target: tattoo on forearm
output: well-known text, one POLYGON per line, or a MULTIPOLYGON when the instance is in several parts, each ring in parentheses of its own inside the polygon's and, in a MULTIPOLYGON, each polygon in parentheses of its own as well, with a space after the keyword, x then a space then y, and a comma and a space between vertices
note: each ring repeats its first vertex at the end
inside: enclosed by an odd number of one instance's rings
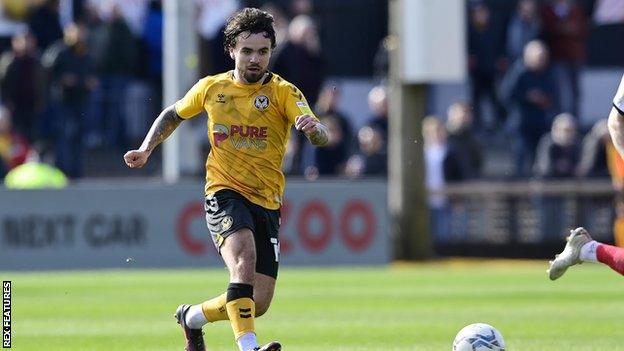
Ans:
POLYGON ((323 146, 327 144, 328 142, 328 135, 327 128, 323 125, 318 123, 317 127, 317 131, 314 132, 308 135, 308 138, 313 145, 318 146, 323 146))
POLYGON ((179 126, 183 119, 178 116, 173 105, 171 105, 163 110, 153 123, 141 146, 141 149, 146 150, 152 150, 172 134, 175 129, 179 126))

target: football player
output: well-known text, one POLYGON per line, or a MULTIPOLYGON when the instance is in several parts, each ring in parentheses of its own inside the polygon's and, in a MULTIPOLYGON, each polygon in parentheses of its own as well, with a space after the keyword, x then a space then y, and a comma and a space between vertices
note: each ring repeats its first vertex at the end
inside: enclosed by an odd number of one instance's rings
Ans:
POLYGON ((212 147, 206 163, 205 207, 208 230, 229 272, 229 284, 225 293, 199 304, 182 304, 174 315, 184 331, 187 351, 205 351, 202 328, 206 323, 229 319, 240 351, 276 351, 282 348, 277 341, 260 347, 256 339, 254 320, 268 310, 273 296, 279 265, 279 237, 280 217, 285 181, 281 166, 292 126, 304 133, 313 145, 324 146, 328 140, 327 129, 312 113, 302 92, 296 87, 268 69, 269 62, 276 40, 272 15, 255 8, 246 8, 229 18, 224 31, 224 48, 235 63, 234 70, 201 79, 175 104, 166 108, 156 119, 139 149, 128 151, 124 156, 126 164, 133 168, 143 166, 156 146, 164 140, 184 121, 206 111, 208 115, 208 137, 212 147))

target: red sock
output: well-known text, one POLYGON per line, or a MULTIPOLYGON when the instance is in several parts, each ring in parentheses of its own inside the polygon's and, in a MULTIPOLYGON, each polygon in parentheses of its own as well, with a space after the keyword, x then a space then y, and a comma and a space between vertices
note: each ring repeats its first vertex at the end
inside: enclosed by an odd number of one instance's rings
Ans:
POLYGON ((596 252, 598 261, 607 265, 620 274, 624 275, 624 248, 603 244, 597 246, 596 252))

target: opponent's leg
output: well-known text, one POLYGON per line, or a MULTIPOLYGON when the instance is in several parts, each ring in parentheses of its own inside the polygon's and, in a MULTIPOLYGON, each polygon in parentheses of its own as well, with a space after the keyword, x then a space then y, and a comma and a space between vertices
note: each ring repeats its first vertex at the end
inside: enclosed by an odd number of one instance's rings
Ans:
POLYGON ((584 262, 599 262, 609 266, 612 270, 624 275, 624 248, 609 245, 598 242, 592 239, 588 232, 583 228, 578 228, 572 231, 571 235, 567 238, 568 242, 563 252, 550 262, 549 276, 551 280, 555 280, 564 274, 568 267, 584 262))
POLYGON ((550 262, 550 266, 547 271, 551 280, 555 280, 562 276, 570 266, 578 264, 582 262, 580 257, 581 253, 581 248, 586 244, 592 241, 592 239, 589 234, 583 227, 572 230, 570 235, 566 238, 567 243, 564 249, 560 254, 556 256, 554 260, 550 262))
POLYGON ((624 275, 624 249, 622 248, 605 244, 598 244, 596 248, 596 253, 597 261, 607 265, 612 269, 620 274, 624 275))

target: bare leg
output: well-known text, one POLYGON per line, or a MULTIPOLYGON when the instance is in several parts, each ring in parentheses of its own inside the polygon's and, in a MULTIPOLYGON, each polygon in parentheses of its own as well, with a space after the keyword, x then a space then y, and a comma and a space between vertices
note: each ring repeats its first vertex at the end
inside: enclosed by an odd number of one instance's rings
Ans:
POLYGON ((256 317, 262 316, 268 310, 272 300, 275 288, 276 283, 276 279, 272 277, 260 273, 256 273, 255 276, 254 294, 254 298, 256 305, 256 317))

